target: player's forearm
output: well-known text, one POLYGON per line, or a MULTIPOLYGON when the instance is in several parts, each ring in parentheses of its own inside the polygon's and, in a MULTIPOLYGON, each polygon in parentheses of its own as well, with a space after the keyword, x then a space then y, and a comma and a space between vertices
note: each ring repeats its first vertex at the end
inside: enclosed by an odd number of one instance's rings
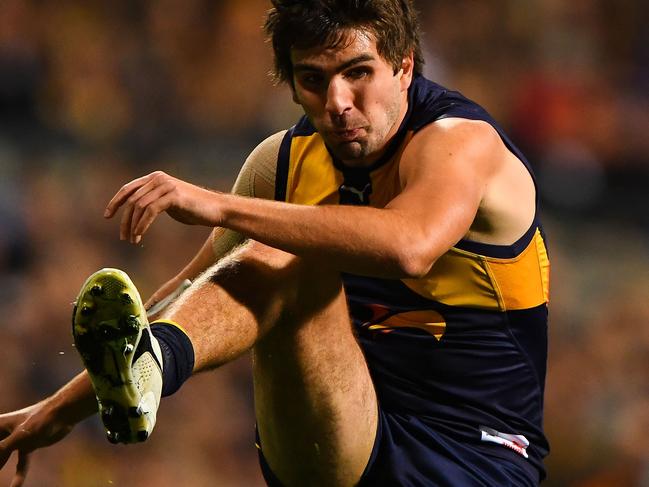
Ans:
POLYGON ((403 278, 425 273, 429 265, 420 262, 418 243, 418 229, 402 211, 394 210, 346 206, 309 206, 239 197, 231 195, 219 195, 222 220, 222 225, 268 245, 301 256, 316 258, 341 271, 380 277, 403 278))
POLYGON ((88 375, 85 371, 79 374, 45 401, 53 417, 71 427, 86 418, 92 415, 98 411, 97 401, 88 375))

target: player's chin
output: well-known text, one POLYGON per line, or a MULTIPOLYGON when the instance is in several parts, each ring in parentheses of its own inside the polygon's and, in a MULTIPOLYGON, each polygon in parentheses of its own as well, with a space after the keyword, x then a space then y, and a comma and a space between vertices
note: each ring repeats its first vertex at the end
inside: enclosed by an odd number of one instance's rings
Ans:
POLYGON ((351 141, 340 142, 335 145, 333 151, 335 156, 339 159, 345 161, 349 161, 363 158, 366 154, 365 145, 360 141, 355 140, 351 141))

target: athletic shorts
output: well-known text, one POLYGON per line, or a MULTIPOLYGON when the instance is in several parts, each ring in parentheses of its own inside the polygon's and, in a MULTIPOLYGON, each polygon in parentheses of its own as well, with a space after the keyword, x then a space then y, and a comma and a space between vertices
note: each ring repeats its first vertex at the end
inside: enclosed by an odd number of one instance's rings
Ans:
MULTIPOLYGON (((499 486, 526 487, 539 486, 539 472, 527 460, 516 453, 498 446, 468 446, 434 430, 415 416, 391 413, 380 410, 376 440, 367 466, 357 487, 421 487, 428 486, 451 487, 470 487, 474 486, 489 487, 499 486)), ((262 473, 269 487, 282 487, 281 482, 276 478, 265 459, 260 446, 258 451, 262 473)))

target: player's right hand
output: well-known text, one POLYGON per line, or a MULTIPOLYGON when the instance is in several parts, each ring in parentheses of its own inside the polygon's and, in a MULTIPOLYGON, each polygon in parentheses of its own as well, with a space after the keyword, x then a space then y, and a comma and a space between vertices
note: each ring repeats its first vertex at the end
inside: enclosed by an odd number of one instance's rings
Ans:
POLYGON ((27 474, 29 463, 29 454, 36 449, 54 444, 66 436, 71 430, 73 426, 57 419, 48 406, 46 401, 41 402, 20 410, 0 415, 0 469, 4 467, 14 450, 19 455, 15 473, 9 487, 19 487, 23 485, 27 474))
POLYGON ((164 212, 179 222, 192 225, 219 226, 220 222, 220 217, 217 192, 211 191, 186 182, 171 176, 161 171, 157 171, 134 180, 122 186, 109 202, 104 213, 104 218, 112 218, 121 207, 123 209, 120 227, 120 238, 135 244, 139 244, 144 234, 156 218, 164 212))

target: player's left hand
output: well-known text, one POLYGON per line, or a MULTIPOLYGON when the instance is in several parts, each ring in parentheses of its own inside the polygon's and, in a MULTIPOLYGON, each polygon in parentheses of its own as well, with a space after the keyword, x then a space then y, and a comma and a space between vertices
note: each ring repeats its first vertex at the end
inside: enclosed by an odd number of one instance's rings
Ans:
POLYGON ((28 453, 20 449, 21 440, 20 435, 19 426, 24 420, 24 415, 19 412, 0 414, 0 469, 4 467, 9 458, 14 451, 18 450, 18 461, 16 467, 16 471, 12 480, 11 487, 17 487, 23 485, 27 473, 29 461, 29 457, 28 453))
POLYGON ((159 214, 166 211, 171 217, 183 223, 195 225, 218 226, 219 222, 219 213, 216 201, 218 193, 199 187, 173 177, 161 171, 156 171, 126 184, 115 194, 108 204, 104 214, 107 219, 113 217, 119 208, 123 208, 120 230, 120 238, 136 244, 140 242, 144 234, 159 214))
POLYGON ((29 454, 35 450, 56 443, 71 431, 72 426, 57 419, 46 406, 47 401, 43 401, 29 407, 9 413, 0 414, 0 469, 4 467, 9 458, 15 450, 18 454, 18 459, 15 472, 10 487, 20 487, 24 484, 29 465, 29 454))

